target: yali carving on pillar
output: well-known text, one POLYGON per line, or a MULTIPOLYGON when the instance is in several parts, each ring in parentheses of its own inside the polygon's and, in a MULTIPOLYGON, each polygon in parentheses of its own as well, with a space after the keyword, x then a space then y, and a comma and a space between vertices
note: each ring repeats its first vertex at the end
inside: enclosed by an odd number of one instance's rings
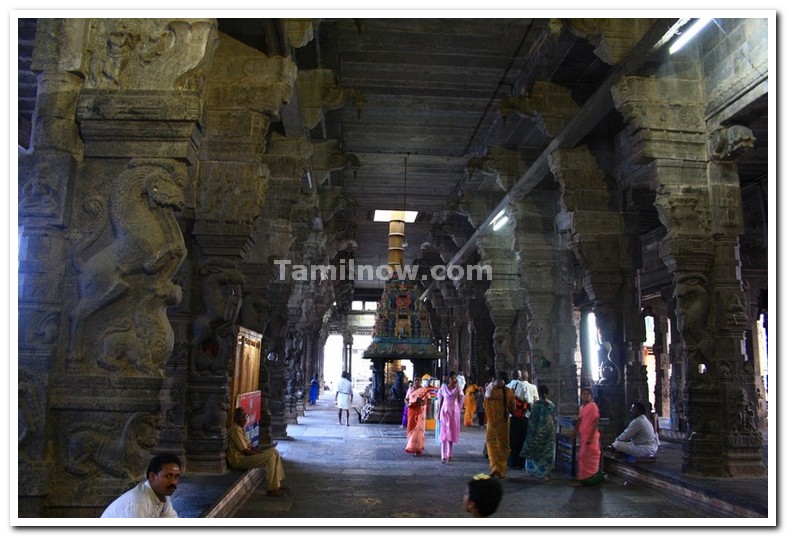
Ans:
POLYGON ((128 417, 120 431, 111 426, 88 422, 76 424, 69 432, 67 439, 67 461, 64 470, 73 475, 84 476, 99 470, 117 477, 124 477, 130 480, 139 475, 140 471, 145 468, 151 451, 158 443, 163 418, 147 413, 137 412, 128 417))
POLYGON ((676 311, 678 319, 678 327, 687 348, 688 370, 687 375, 689 384, 705 384, 712 383, 716 376, 712 360, 714 349, 714 340, 707 327, 710 306, 707 285, 707 279, 701 273, 687 273, 677 276, 674 294, 676 301, 676 311))
POLYGON ((205 261, 199 273, 204 277, 202 287, 202 310, 195 318, 192 327, 192 344, 197 345, 193 363, 194 373, 201 375, 214 375, 227 374, 237 334, 236 322, 242 306, 242 286, 245 282, 245 277, 235 268, 235 264, 231 260, 212 259, 205 261))
POLYGON ((185 168, 182 164, 162 159, 135 159, 130 161, 128 169, 116 177, 109 188, 107 197, 99 195, 86 198, 82 205, 87 217, 85 227, 91 231, 77 244, 72 262, 77 274, 78 300, 70 314, 69 360, 81 362, 85 354, 97 355, 97 364, 106 369, 115 370, 130 364, 140 372, 151 374, 159 368, 170 355, 174 341, 172 329, 166 316, 166 306, 179 304, 182 294, 181 288, 171 281, 187 253, 173 209, 181 209, 185 203, 183 192, 185 168), (98 312, 102 313, 100 322, 95 318, 98 312))
POLYGON ((494 332, 493 341, 496 363, 497 367, 503 370, 510 369, 515 363, 516 358, 514 348, 514 342, 511 333, 510 327, 497 327, 494 332))

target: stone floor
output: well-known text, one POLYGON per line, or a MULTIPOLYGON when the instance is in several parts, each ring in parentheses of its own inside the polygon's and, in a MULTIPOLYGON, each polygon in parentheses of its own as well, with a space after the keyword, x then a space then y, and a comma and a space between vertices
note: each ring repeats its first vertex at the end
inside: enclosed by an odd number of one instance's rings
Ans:
MULTIPOLYGON (((376 526, 390 525, 390 518, 441 518, 444 525, 476 525, 462 509, 462 499, 467 481, 476 473, 489 473, 488 463, 482 453, 485 432, 477 427, 464 428, 452 463, 440 463, 440 447, 428 433, 426 454, 418 458, 405 453, 405 431, 397 425, 360 425, 354 412, 351 416, 351 426, 339 425, 332 399, 325 398, 312 407, 308 407, 297 425, 287 425, 292 441, 279 441, 278 448, 285 461, 286 483, 293 490, 285 497, 271 498, 264 496, 264 486, 236 500, 233 525, 258 525, 257 518, 278 519, 274 525, 376 526)), ((544 483, 526 477, 521 471, 510 470, 503 483, 504 497, 498 509, 487 524, 514 526, 566 526, 583 524, 582 519, 606 519, 602 525, 629 525, 628 519, 658 519, 650 522, 637 521, 637 526, 692 525, 768 525, 769 501, 768 478, 732 479, 694 483, 700 489, 687 492, 678 478, 677 485, 668 479, 679 475, 680 446, 665 446, 658 459, 663 462, 644 465, 623 465, 605 458, 606 482, 596 487, 570 487, 570 476, 554 471, 552 481, 544 483), (739 512, 721 509, 719 501, 743 504, 739 512)), ((202 502, 195 502, 194 490, 202 490, 201 482, 212 478, 186 475, 174 500, 182 517, 198 517, 208 503, 202 493, 202 502)))

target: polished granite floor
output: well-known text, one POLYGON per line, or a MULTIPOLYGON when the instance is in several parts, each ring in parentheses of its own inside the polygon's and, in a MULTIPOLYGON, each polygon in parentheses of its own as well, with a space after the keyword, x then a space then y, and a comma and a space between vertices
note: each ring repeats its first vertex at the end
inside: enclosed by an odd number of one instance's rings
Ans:
MULTIPOLYGON (((292 441, 280 441, 278 448, 284 459, 290 495, 280 498, 267 498, 259 488, 238 503, 234 525, 258 525, 257 518, 275 519, 265 525, 388 526, 391 518, 420 518, 443 519, 441 523, 448 526, 475 525, 479 521, 469 518, 461 506, 467 481, 475 474, 489 472, 488 462, 482 454, 485 432, 478 427, 464 428, 452 463, 440 463, 439 447, 433 437, 428 438, 426 454, 416 458, 405 452, 405 431, 397 425, 360 425, 355 414, 351 418, 351 426, 338 425, 333 400, 322 399, 313 407, 309 406, 297 425, 287 425, 292 441)), ((529 478, 520 471, 510 470, 503 484, 504 495, 498 510, 486 523, 493 525, 520 526, 567 526, 587 524, 583 519, 601 519, 595 525, 635 525, 640 527, 672 525, 710 526, 725 525, 768 525, 768 478, 756 478, 741 485, 741 479, 721 480, 716 486, 722 494, 731 494, 754 506, 762 504, 766 518, 745 520, 719 515, 719 511, 686 501, 668 492, 637 485, 634 480, 616 476, 609 467, 606 482, 596 487, 570 487, 570 476, 554 471, 552 481, 544 483, 529 478)), ((679 445, 664 445, 664 453, 659 455, 660 463, 648 465, 650 470, 681 475, 679 445)), ((188 475, 183 484, 183 494, 198 486, 203 477, 193 476, 190 488, 188 475)), ((181 516, 190 516, 181 510, 181 516)))

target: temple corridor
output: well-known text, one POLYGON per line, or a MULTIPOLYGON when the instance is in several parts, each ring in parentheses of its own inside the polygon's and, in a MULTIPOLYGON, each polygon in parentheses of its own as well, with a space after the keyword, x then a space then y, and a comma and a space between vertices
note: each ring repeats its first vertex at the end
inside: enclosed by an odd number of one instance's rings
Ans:
POLYGON ((589 389, 598 408, 603 446, 628 426, 631 406, 641 404, 665 443, 657 461, 647 466, 604 459, 608 480, 599 488, 574 490, 563 473, 544 485, 513 474, 503 483, 505 497, 495 518, 529 525, 590 519, 724 520, 776 525, 776 378, 776 110, 776 10, 628 13, 597 19, 514 10, 483 17, 461 13, 372 16, 259 10, 255 13, 161 13, 159 18, 69 17, 60 12, 32 9, 13 13, 11 41, 17 52, 16 221, 16 354, 11 383, 17 381, 12 512, 16 524, 97 519, 114 500, 140 482, 153 455, 178 456, 184 480, 175 499, 184 518, 364 521, 414 517, 465 520, 461 502, 467 479, 488 470, 480 429, 465 430, 455 464, 441 464, 435 444, 427 457, 408 457, 400 421, 408 380, 427 378, 434 388, 454 371, 482 386, 502 373, 548 387, 559 423, 576 423, 581 390, 589 389), (246 411, 245 432, 252 444, 277 441, 293 491, 285 498, 257 495, 260 471, 232 470, 227 455, 235 408, 246 411), (350 427, 334 425, 333 394, 341 374, 352 383, 358 413, 350 427), (315 409, 307 403, 312 383, 326 392, 315 409))

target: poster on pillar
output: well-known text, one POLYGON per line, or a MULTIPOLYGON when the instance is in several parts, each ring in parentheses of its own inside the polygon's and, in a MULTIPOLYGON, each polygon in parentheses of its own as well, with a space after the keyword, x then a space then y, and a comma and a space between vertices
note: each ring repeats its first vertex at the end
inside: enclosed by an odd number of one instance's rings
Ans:
POLYGON ((259 434, 261 410, 261 390, 239 394, 236 398, 236 403, 235 408, 241 407, 246 411, 247 417, 247 421, 244 427, 244 430, 252 446, 258 447, 259 443, 259 434))

